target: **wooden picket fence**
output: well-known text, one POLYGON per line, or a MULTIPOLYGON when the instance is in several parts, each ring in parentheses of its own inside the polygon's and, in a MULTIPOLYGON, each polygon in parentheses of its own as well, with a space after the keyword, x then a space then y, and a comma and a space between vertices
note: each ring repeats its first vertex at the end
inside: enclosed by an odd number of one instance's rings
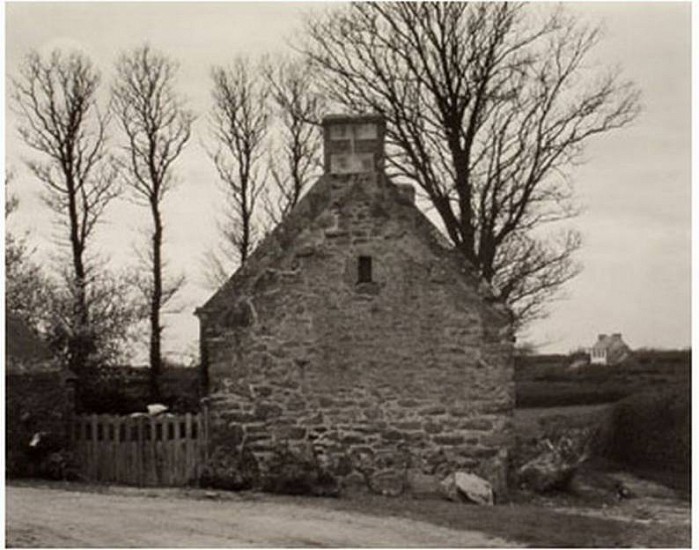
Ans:
POLYGON ((72 433, 73 448, 83 477, 88 481, 110 482, 141 486, 183 486, 197 479, 206 456, 207 421, 205 413, 193 414, 148 416, 78 415, 73 418, 72 433))

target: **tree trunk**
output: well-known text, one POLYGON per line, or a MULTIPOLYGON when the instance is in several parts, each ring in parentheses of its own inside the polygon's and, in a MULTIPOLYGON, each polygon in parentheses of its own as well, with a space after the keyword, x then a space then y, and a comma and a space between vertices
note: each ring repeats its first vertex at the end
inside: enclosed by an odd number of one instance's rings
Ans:
POLYGON ((150 350, 149 356, 150 360, 150 373, 149 380, 150 398, 152 402, 159 402, 160 396, 159 380, 161 372, 161 332, 160 313, 162 297, 162 264, 161 253, 163 234, 162 220, 158 207, 157 201, 152 201, 151 208, 154 223, 153 244, 153 283, 151 300, 150 323, 151 327, 150 350))
POLYGON ((75 187, 72 175, 67 176, 69 222, 70 230, 70 240, 73 259, 74 271, 73 307, 72 332, 68 344, 69 367, 78 375, 82 375, 85 370, 91 347, 90 336, 88 332, 89 321, 86 297, 86 276, 83 258, 84 247, 79 232, 79 221, 77 209, 75 187))

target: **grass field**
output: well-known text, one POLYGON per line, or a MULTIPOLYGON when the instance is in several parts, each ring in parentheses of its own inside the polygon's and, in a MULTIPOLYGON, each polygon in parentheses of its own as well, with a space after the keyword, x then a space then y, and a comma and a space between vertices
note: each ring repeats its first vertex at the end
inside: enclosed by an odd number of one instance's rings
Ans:
POLYGON ((571 368, 572 358, 564 355, 536 355, 517 357, 515 363, 516 405, 523 408, 549 407, 611 403, 635 394, 650 390, 654 391, 667 388, 689 392, 691 387, 691 351, 641 351, 635 353, 633 360, 617 366, 595 365, 584 365, 578 368, 571 368))

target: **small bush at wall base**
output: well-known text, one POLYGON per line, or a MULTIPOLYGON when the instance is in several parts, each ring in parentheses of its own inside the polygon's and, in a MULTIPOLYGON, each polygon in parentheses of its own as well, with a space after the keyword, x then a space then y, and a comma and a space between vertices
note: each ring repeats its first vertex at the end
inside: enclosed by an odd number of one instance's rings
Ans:
POLYGON ((267 492, 292 495, 331 496, 337 496, 339 492, 339 484, 336 478, 320 466, 319 462, 312 450, 292 450, 285 444, 276 449, 274 454, 269 462, 267 471, 263 479, 262 489, 267 492))
POLYGON ((74 454, 72 451, 61 449, 61 450, 51 453, 43 459, 39 466, 39 473, 40 477, 51 480, 74 481, 81 479, 79 467, 74 454))
POLYGON ((214 489, 237 491, 252 489, 259 484, 259 466, 253 453, 244 447, 237 452, 220 446, 213 454, 204 466, 200 475, 199 482, 202 487, 214 489))

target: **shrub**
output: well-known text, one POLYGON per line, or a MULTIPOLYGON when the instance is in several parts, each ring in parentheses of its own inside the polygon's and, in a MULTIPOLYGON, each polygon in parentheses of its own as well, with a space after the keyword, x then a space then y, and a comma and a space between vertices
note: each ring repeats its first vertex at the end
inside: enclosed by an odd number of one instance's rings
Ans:
POLYGON ((599 431, 595 444, 595 451, 598 455, 628 466, 658 470, 668 470, 684 473, 688 476, 691 469, 691 437, 690 396, 687 388, 641 393, 622 400, 615 405, 606 425, 599 431))
POLYGON ((74 454, 65 448, 65 443, 62 437, 50 432, 43 431, 34 434, 39 437, 35 445, 31 445, 29 439, 24 440, 12 450, 7 452, 6 475, 10 478, 17 478, 28 477, 55 480, 75 480, 79 478, 79 469, 74 454))
POLYGON ((294 495, 337 496, 339 492, 339 485, 335 477, 321 466, 317 457, 311 448, 306 448, 293 450, 287 445, 283 444, 276 448, 268 464, 268 469, 264 477, 262 489, 267 492, 294 495))
POLYGON ((61 449, 47 455, 40 463, 38 469, 38 476, 46 479, 74 481, 80 479, 80 470, 75 456, 73 452, 65 449, 61 449))
POLYGON ((263 471, 252 452, 244 446, 238 452, 225 446, 218 447, 202 469, 199 479, 200 486, 207 488, 236 491, 251 489, 260 489, 270 493, 294 495, 335 496, 339 493, 339 485, 336 478, 326 469, 322 467, 316 455, 310 447, 292 450, 285 442, 276 447, 271 457, 265 461, 263 471))
POLYGON ((225 447, 218 447, 202 469, 199 479, 201 487, 224 490, 237 491, 251 489, 259 483, 259 466, 253 453, 245 447, 238 451, 231 450, 225 447))

